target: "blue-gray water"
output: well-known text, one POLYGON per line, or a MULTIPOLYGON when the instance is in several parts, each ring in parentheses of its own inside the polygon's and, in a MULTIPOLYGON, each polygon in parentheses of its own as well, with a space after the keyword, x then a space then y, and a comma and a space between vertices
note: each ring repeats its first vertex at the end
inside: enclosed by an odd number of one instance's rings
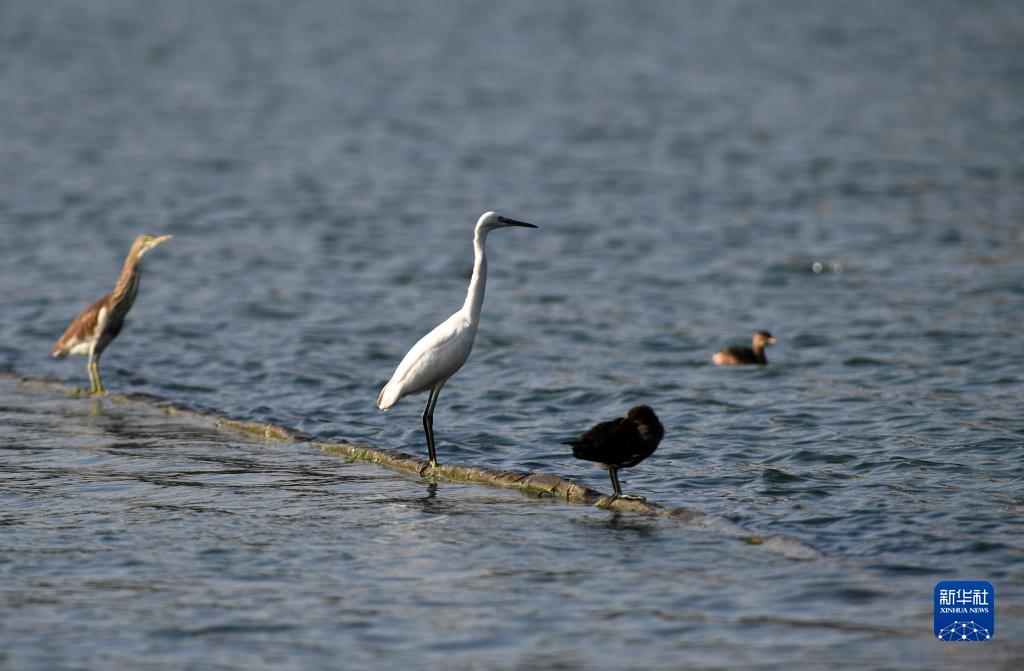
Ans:
POLYGON ((605 471, 572 459, 560 441, 641 401, 657 409, 669 433, 653 458, 622 475, 626 490, 726 518, 759 534, 797 539, 823 556, 803 562, 677 523, 560 504, 489 488, 428 482, 293 445, 256 443, 154 410, 64 397, 0 378, 0 667, 16 669, 488 668, 1018 668, 1024 656, 1024 423, 1024 4, 1017 2, 223 2, 14 2, 0 4, 0 367, 86 385, 84 360, 50 361, 48 348, 78 311, 111 288, 131 240, 141 232, 176 236, 146 257, 139 302, 103 362, 106 386, 340 438, 422 454, 421 398, 406 399, 385 416, 373 402, 408 346, 461 305, 472 262, 471 226, 489 208, 541 226, 489 237, 490 281, 474 355, 442 393, 435 419, 441 460, 560 473, 607 491, 605 471), (941 644, 932 638, 932 587, 943 579, 987 579, 997 587, 996 638, 980 645, 941 644), (764 327, 780 338, 765 369, 716 369, 710 354, 764 327))

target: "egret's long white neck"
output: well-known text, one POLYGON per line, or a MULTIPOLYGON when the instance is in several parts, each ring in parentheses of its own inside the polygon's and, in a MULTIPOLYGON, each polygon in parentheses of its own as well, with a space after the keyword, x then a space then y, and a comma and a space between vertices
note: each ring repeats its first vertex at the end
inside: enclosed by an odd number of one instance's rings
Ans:
POLYGON ((464 305, 462 309, 471 323, 478 323, 484 297, 487 272, 487 264, 485 246, 487 231, 479 228, 475 233, 474 240, 475 263, 472 276, 464 305))

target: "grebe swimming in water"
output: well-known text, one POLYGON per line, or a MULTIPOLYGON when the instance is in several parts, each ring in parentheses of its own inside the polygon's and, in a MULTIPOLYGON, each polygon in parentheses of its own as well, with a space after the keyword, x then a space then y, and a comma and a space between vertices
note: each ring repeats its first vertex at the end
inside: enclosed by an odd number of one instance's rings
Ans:
POLYGON ((626 416, 599 423, 585 432, 576 440, 564 443, 573 447, 573 457, 603 464, 609 471, 614 493, 613 498, 644 500, 641 496, 627 496, 622 494, 617 474, 618 469, 635 466, 654 453, 664 434, 664 428, 655 413, 649 406, 641 405, 630 409, 626 416))
POLYGON ((765 346, 774 344, 778 341, 767 331, 760 330, 755 333, 752 340, 752 348, 743 346, 731 346, 718 351, 713 357, 713 363, 719 365, 768 364, 764 350, 765 346))

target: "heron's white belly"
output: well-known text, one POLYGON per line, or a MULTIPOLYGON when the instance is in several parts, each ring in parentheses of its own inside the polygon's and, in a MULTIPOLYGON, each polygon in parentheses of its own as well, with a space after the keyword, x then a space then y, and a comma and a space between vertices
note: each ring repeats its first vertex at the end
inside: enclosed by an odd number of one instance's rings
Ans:
POLYGON ((69 355, 88 355, 91 344, 91 341, 83 341, 73 346, 69 351, 69 355))

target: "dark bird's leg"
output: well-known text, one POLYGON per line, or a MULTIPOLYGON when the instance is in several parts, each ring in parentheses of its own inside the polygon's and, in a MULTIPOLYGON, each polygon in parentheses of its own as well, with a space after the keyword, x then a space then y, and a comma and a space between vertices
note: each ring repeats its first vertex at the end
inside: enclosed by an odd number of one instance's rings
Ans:
POLYGON ((431 389, 422 417, 425 432, 427 441, 430 465, 433 469, 437 466, 435 445, 433 427, 433 414, 441 388, 444 386, 442 382, 431 389))
POLYGON ((622 495, 621 489, 617 474, 617 467, 612 466, 608 469, 613 487, 614 497, 615 498, 621 497, 622 495))
POLYGON ((631 500, 636 501, 646 501, 645 497, 636 495, 623 495, 617 474, 618 468, 614 467, 609 467, 609 472, 613 486, 614 493, 612 498, 615 499, 631 500))

